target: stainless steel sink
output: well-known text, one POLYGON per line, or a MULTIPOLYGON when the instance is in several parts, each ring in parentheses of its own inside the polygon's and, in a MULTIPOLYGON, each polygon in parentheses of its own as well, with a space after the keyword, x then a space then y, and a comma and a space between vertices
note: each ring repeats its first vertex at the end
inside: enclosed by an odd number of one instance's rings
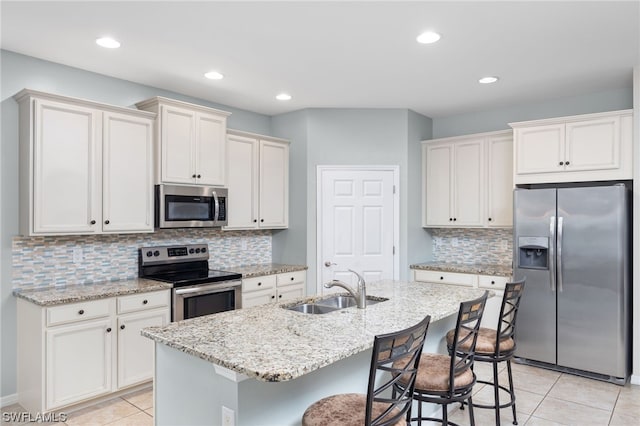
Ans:
MULTIPOLYGON (((319 300, 314 303, 306 303, 300 304, 286 308, 286 309, 308 314, 323 314, 338 310, 357 306, 355 298, 351 296, 339 295, 341 296, 333 296, 325 299, 319 300)), ((372 305, 389 299, 367 297, 366 301, 368 305, 372 305)))
POLYGON ((309 303, 304 303, 287 308, 287 309, 307 314, 322 314, 334 311, 340 308, 309 303))

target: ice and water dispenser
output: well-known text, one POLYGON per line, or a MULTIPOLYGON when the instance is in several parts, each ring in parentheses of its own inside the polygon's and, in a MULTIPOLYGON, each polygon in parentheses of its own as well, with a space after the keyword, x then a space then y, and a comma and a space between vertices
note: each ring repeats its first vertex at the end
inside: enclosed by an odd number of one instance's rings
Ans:
POLYGON ((519 252, 518 259, 518 267, 525 269, 549 269, 548 265, 549 253, 549 241, 548 237, 518 237, 518 248, 519 252))

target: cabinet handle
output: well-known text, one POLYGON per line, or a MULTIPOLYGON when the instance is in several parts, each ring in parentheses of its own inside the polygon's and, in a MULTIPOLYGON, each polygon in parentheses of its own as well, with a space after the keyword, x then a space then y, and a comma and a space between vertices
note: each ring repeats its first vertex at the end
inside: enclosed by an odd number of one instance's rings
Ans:
POLYGON ((78 312, 79 315, 83 315, 85 311, 82 309, 81 308, 78 312))
POLYGON ((563 166, 561 165, 564 165, 564 162, 561 161, 560 160, 559 165, 563 166))
POLYGON ((567 161, 566 160, 565 165, 570 165, 570 163, 571 162, 567 161))
POLYGON ((105 223, 107 225, 111 222, 108 220, 106 220, 105 223))
POLYGON ((109 333, 112 331, 111 327, 110 327, 106 329, 106 332, 109 333))
POLYGON ((144 299, 142 303, 145 305, 148 304, 148 300, 146 299, 144 299))
POLYGON ((95 225, 96 223, 96 221, 95 220, 91 220, 90 223, 91 225, 95 225))
POLYGON ((120 326, 120 329, 123 330, 125 329, 125 325, 124 324, 120 326))

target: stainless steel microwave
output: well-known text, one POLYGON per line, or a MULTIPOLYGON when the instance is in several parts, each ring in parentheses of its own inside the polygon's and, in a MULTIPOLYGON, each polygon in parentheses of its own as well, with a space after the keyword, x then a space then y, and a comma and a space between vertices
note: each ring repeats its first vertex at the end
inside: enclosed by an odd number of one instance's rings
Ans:
POLYGON ((227 198, 228 190, 224 188, 202 186, 156 185, 155 198, 155 228, 162 228, 220 227, 227 225, 227 198))

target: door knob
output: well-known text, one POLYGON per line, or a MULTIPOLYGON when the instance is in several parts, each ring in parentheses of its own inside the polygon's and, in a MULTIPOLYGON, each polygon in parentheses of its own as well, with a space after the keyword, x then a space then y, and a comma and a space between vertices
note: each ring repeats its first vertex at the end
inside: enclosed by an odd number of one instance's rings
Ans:
POLYGON ((330 267, 334 265, 335 265, 337 264, 329 261, 325 261, 324 264, 325 267, 330 267))

